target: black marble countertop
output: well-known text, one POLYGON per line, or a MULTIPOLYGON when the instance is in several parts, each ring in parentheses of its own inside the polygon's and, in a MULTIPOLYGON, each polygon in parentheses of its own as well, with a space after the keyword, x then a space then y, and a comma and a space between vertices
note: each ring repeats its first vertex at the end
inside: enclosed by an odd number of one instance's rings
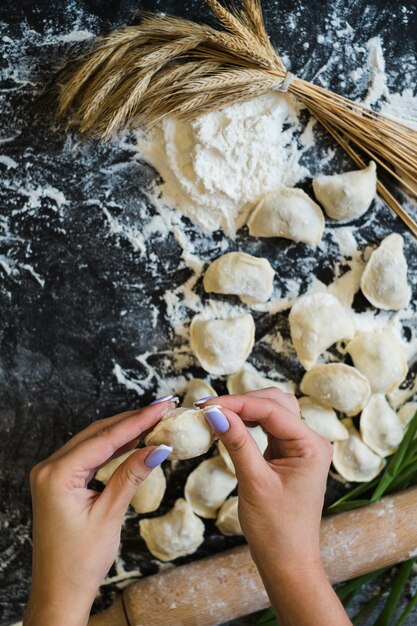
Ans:
MULTIPOLYGON (((0 624, 8 625, 21 618, 30 582, 31 541, 30 536, 31 505, 27 479, 31 467, 92 421, 150 401, 157 385, 152 379, 142 396, 118 382, 113 370, 117 362, 139 380, 145 374, 136 357, 151 349, 156 353, 153 365, 163 375, 169 373, 163 358, 158 365, 158 351, 169 350, 173 330, 165 323, 162 293, 183 283, 191 273, 181 260, 181 251, 174 237, 165 238, 162 248, 157 238, 149 240, 145 257, 138 255, 123 235, 123 229, 111 231, 106 206, 118 223, 137 220, 138 202, 144 203, 150 216, 156 213, 144 192, 156 175, 148 165, 140 163, 119 145, 80 141, 75 137, 67 137, 54 120, 50 95, 55 74, 89 42, 75 42, 72 33, 99 34, 130 22, 135 9, 160 10, 190 17, 210 19, 201 1, 70 0, 66 2, 3 0, 0 6, 0 525, 0 624), (149 270, 146 254, 159 258, 156 268, 149 270), (160 308, 156 328, 152 322, 152 306, 160 308)), ((393 3, 388 0, 284 0, 273 2, 264 1, 268 30, 296 74, 320 82, 356 99, 365 95, 368 77, 361 81, 348 77, 352 55, 350 47, 380 34, 384 45, 389 89, 401 91, 405 69, 415 72, 416 6, 414 0, 393 3), (348 40, 335 33, 348 23, 352 30, 348 40)), ((138 564, 145 575, 157 569, 136 533, 137 517, 129 516, 124 530, 122 555, 129 570, 138 564)), ((356 233, 363 246, 376 242, 391 231, 406 233, 398 219, 385 207, 378 208, 378 234, 372 221, 358 220, 356 233)), ((332 250, 330 246, 311 260, 310 269, 325 282, 332 282, 332 250)), ((206 542, 193 559, 240 542, 217 535, 209 523, 206 542)), ((250 243, 242 233, 231 246, 245 245, 245 249, 274 259, 281 249, 279 245, 250 243)), ((164 511, 181 492, 184 476, 179 473, 169 482, 170 498, 164 511)), ((278 321, 271 315, 257 316, 257 337, 265 333, 278 321)), ((297 246, 284 257, 289 271, 297 271, 298 256, 306 254, 297 246)), ((277 357, 260 349, 253 354, 259 366, 277 357)), ((109 583, 97 607, 104 605, 117 585, 109 583)), ((300 373, 283 361, 282 372, 297 379, 300 373)), ((409 255, 410 273, 417 277, 417 259, 409 255)), ((223 236, 218 233, 209 240, 213 250, 223 236)), ((406 234, 406 248, 409 253, 412 239, 406 234)))

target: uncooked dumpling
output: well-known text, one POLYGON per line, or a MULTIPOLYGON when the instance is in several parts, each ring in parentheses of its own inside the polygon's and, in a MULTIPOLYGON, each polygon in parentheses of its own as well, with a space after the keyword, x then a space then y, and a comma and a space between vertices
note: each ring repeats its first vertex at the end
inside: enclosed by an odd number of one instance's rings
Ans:
POLYGON ((236 487, 237 483, 236 477, 229 471, 220 454, 204 461, 188 476, 185 487, 185 497, 195 513, 204 518, 216 518, 217 512, 224 502, 232 490, 236 487))
POLYGON ((338 418, 334 410, 331 408, 322 404, 310 397, 303 397, 298 400, 300 405, 301 413, 308 425, 316 432, 323 437, 331 441, 345 440, 348 436, 348 432, 346 428, 338 418))
POLYGON ((334 175, 323 175, 319 176, 313 180, 313 187, 316 198, 324 208, 328 216, 336 220, 350 220, 358 217, 364 214, 370 206, 375 196, 377 183, 376 166, 372 160, 367 168, 334 175))
POLYGON ((203 542, 204 538, 204 523, 194 513, 191 507, 184 499, 180 498, 176 502, 172 510, 162 516, 149 519, 144 519, 139 522, 140 533, 150 551, 154 556, 162 561, 170 561, 180 557, 194 553, 203 542))
POLYGON ((310 245, 316 245, 321 239, 325 223, 321 208, 301 189, 295 188, 280 187, 277 191, 270 192, 263 196, 250 216, 248 222, 249 231, 250 235, 258 237, 283 237, 298 242, 303 242, 310 245))
POLYGON ((374 250, 366 266, 361 279, 361 290, 370 303, 376 307, 385 310, 398 310, 407 307, 412 293, 407 282, 407 263, 403 253, 403 239, 401 235, 394 233, 384 239, 378 248, 374 250))
POLYGON ((403 426, 405 428, 417 412, 417 402, 407 402, 396 412, 403 426))
MULTIPOLYGON (((258 447, 263 455, 268 445, 268 436, 260 425, 253 427, 247 429, 255 441, 258 447)), ((231 458, 226 448, 220 440, 217 444, 220 456, 222 457, 229 471, 235 474, 235 469, 231 458)))
MULTIPOLYGON (((157 510, 163 498, 166 488, 166 479, 161 466, 157 466, 146 478, 138 488, 134 494, 130 503, 136 512, 140 514, 148 513, 157 510)), ((133 450, 111 461, 99 470, 95 476, 96 479, 106 484, 110 479, 116 469, 136 450, 133 450)))
POLYGON ((349 435, 347 439, 340 441, 334 442, 333 460, 333 464, 336 470, 344 479, 354 482, 368 482, 377 476, 382 470, 385 465, 385 460, 371 450, 362 440, 351 419, 347 418, 342 420, 343 425, 347 428, 349 435))
POLYGON ((225 375, 234 373, 241 368, 249 355, 254 345, 255 327, 253 317, 249 314, 234 318, 205 320, 198 317, 194 317, 191 324, 190 332, 191 346, 201 365, 207 372, 217 375, 225 375))
POLYGON ((370 386, 368 380, 355 368, 342 363, 329 363, 331 364, 316 365, 309 371, 304 376, 301 382, 300 389, 306 395, 311 396, 320 402, 344 413, 349 416, 358 414, 366 404, 370 396, 371 392, 370 386))
POLYGON ((243 535, 238 515, 238 496, 234 496, 226 500, 220 509, 217 516, 216 525, 222 534, 229 536, 238 535, 243 535))
POLYGON ((402 440, 404 433, 403 426, 399 417, 396 413, 390 406, 384 396, 380 395, 373 395, 363 410, 360 419, 360 430, 363 441, 374 451, 381 456, 387 456, 395 452, 402 440))
POLYGON ((293 393, 295 388, 294 384, 289 381, 276 381, 269 378, 265 377, 259 372, 250 363, 245 363, 241 370, 227 377, 227 388, 230 394, 241 394, 270 387, 275 387, 287 393, 293 393))
POLYGON ((354 336, 354 325, 352 319, 336 297, 328 293, 319 292, 299 298, 291 308, 289 319, 291 338, 299 359, 304 368, 308 370, 314 365, 321 354, 332 345, 338 341, 350 339, 354 336))
POLYGON ((205 418, 202 410, 183 407, 171 410, 166 412, 150 433, 145 437, 145 444, 148 446, 156 446, 164 444, 174 447, 169 457, 172 460, 180 460, 192 458, 202 455, 209 449, 212 444, 214 438, 214 434, 209 427, 205 418))
POLYGON ((374 331, 357 335, 348 345, 346 349, 350 355, 356 368, 362 372, 368 379, 373 393, 386 393, 391 391, 403 381, 406 376, 408 369, 407 360, 401 345, 390 333, 383 331, 374 331))
POLYGON ((195 378, 188 381, 186 389, 186 394, 183 401, 182 406, 192 408, 195 402, 203 397, 216 396, 218 395, 211 385, 204 380, 195 378))
POLYGON ((243 252, 229 252, 212 262, 205 273, 203 285, 206 292, 236 295, 247 304, 261 303, 265 302, 271 297, 273 289, 274 270, 267 259, 255 257, 243 252))

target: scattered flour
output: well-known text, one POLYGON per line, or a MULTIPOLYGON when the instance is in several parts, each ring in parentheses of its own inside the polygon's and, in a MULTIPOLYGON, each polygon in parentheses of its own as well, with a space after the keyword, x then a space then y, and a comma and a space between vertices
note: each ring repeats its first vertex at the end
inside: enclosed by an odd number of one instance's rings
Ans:
POLYGON ((235 104, 203 116, 191 122, 182 122, 170 118, 146 135, 137 131, 138 151, 158 170, 164 181, 161 186, 163 202, 176 208, 206 232, 221 229, 230 236, 234 236, 236 230, 244 224, 248 209, 260 194, 275 189, 281 184, 293 186, 308 174, 308 170, 299 163, 302 154, 313 142, 312 123, 304 131, 298 117, 302 107, 292 96, 274 93, 270 93, 247 101, 235 104))

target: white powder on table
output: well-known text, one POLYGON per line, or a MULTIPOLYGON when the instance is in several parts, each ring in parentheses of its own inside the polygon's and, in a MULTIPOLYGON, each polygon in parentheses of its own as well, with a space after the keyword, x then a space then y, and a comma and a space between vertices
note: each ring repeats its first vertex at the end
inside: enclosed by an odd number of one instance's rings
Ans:
POLYGON ((244 102, 240 102, 203 116, 191 122, 183 122, 169 118, 147 135, 137 130, 138 150, 160 173, 164 181, 160 188, 163 202, 175 208, 206 232, 222 229, 226 234, 233 237, 237 229, 243 225, 250 205, 263 193, 276 189, 281 184, 293 186, 308 174, 308 170, 299 162, 302 154, 313 141, 310 125, 306 127, 303 136, 299 116, 302 106, 290 95, 271 93, 244 102))

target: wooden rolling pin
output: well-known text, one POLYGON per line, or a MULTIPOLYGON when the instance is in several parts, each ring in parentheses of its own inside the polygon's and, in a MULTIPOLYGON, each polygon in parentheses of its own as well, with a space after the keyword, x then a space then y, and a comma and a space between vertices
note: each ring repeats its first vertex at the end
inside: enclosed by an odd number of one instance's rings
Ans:
MULTIPOLYGON (((89 626, 215 626, 229 620, 266 608, 268 604, 268 599, 257 570, 251 558, 248 546, 241 546, 213 556, 142 579, 126 588, 122 596, 110 609, 90 618, 89 626)), ((332 583, 344 581, 365 573, 406 560, 415 554, 417 546, 417 487, 386 498, 375 504, 359 509, 323 518, 321 526, 321 551, 325 568, 332 583)))

